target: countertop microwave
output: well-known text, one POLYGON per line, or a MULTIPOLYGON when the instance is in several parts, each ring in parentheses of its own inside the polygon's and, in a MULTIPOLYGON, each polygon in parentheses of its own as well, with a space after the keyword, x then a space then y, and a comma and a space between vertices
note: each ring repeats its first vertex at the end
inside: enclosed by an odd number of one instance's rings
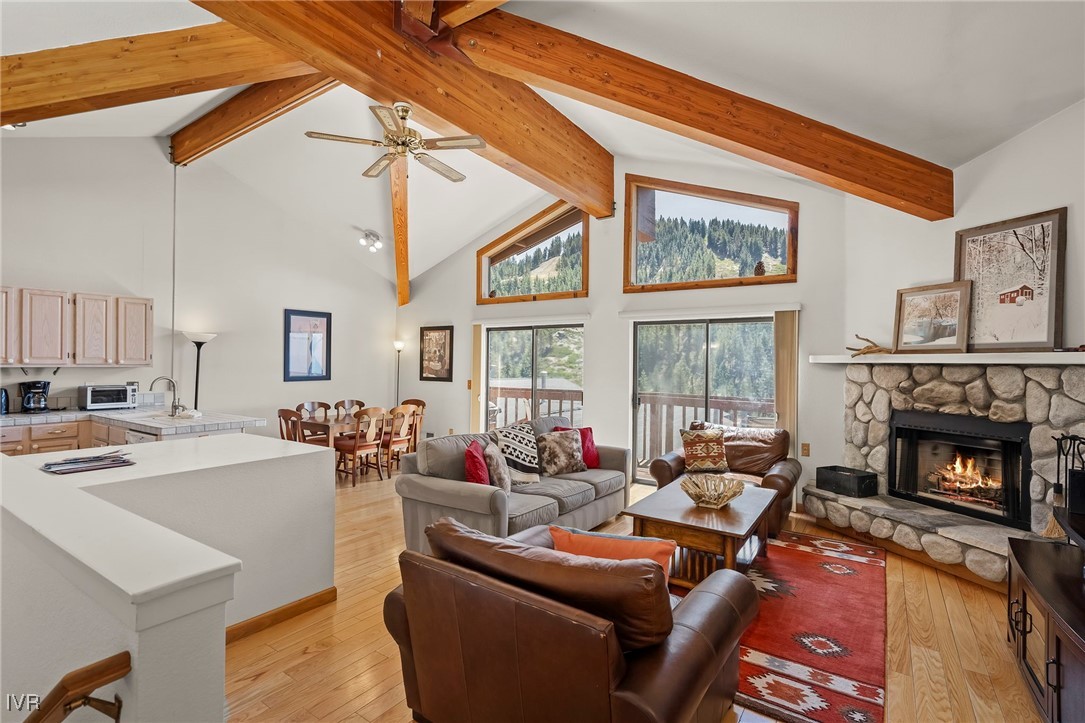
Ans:
POLYGON ((128 409, 137 407, 137 401, 138 385, 87 385, 78 387, 77 391, 78 399, 78 406, 82 410, 128 409))

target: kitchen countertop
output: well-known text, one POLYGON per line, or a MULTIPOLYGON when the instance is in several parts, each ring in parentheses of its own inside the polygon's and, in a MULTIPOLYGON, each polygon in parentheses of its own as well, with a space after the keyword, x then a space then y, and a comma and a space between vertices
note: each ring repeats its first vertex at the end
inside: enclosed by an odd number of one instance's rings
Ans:
POLYGON ((0 427, 86 421, 87 420, 164 437, 172 435, 187 434, 235 429, 239 430, 266 426, 267 419, 213 412, 204 412, 200 418, 170 417, 168 406, 145 406, 131 409, 86 411, 70 410, 33 414, 17 413, 0 416, 0 427))

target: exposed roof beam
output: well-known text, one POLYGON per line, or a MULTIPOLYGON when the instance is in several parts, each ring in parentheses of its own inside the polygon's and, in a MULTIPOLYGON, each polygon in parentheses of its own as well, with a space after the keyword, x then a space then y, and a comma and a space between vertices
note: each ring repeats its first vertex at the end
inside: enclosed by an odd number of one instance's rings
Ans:
POLYGON ((113 39, 60 48, 2 57, 0 124, 26 122, 198 92, 310 74, 315 71, 295 54, 287 53, 227 23, 217 23, 185 29, 113 39))
POLYGON ((438 0, 438 9, 441 20, 447 25, 454 28, 466 23, 483 14, 504 4, 508 0, 438 0))
POLYGON ((398 34, 393 27, 393 3, 374 2, 328 2, 237 0, 193 0, 194 3, 306 62, 379 102, 410 100, 420 123, 442 135, 479 134, 488 144, 479 154, 547 191, 601 218, 613 214, 613 156, 525 84, 478 69, 471 65, 435 55, 398 34))
POLYGON ((408 170, 408 159, 404 157, 396 160, 390 166, 389 173, 391 192, 392 214, 396 276, 397 301, 399 306, 408 305, 410 298, 409 254, 408 245, 408 197, 407 192, 408 170))
POLYGON ((551 91, 696 140, 932 221, 953 216, 953 176, 951 170, 773 105, 753 99, 572 34, 498 10, 490 12, 453 31, 453 44, 480 68, 551 91))
POLYGON ((265 82, 251 86, 173 134, 171 138, 172 161, 179 165, 185 165, 337 86, 339 82, 321 73, 313 73, 308 75, 265 82))

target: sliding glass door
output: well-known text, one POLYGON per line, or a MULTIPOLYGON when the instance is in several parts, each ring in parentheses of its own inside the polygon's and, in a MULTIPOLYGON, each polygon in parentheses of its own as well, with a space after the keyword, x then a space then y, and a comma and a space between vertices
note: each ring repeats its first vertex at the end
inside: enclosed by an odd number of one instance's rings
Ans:
POLYGON ((634 443, 639 477, 648 478, 647 467, 651 460, 669 451, 682 448, 680 432, 696 419, 733 426, 774 427, 775 423, 774 335, 772 319, 742 319, 637 323, 634 327, 634 443))
POLYGON ((574 427, 583 424, 583 326, 543 326, 538 327, 496 328, 487 330, 487 428, 491 429, 545 416, 557 415, 570 418, 574 427))

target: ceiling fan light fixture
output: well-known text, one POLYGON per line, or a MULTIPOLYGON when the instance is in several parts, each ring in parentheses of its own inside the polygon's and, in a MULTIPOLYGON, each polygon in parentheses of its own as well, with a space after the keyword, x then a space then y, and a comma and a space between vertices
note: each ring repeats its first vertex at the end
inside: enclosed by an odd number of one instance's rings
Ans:
POLYGON ((377 248, 376 246, 371 246, 367 249, 372 253, 376 253, 378 249, 377 248))
POLYGON ((378 240, 379 241, 374 241, 372 247, 375 249, 380 249, 384 246, 382 242, 378 240))

